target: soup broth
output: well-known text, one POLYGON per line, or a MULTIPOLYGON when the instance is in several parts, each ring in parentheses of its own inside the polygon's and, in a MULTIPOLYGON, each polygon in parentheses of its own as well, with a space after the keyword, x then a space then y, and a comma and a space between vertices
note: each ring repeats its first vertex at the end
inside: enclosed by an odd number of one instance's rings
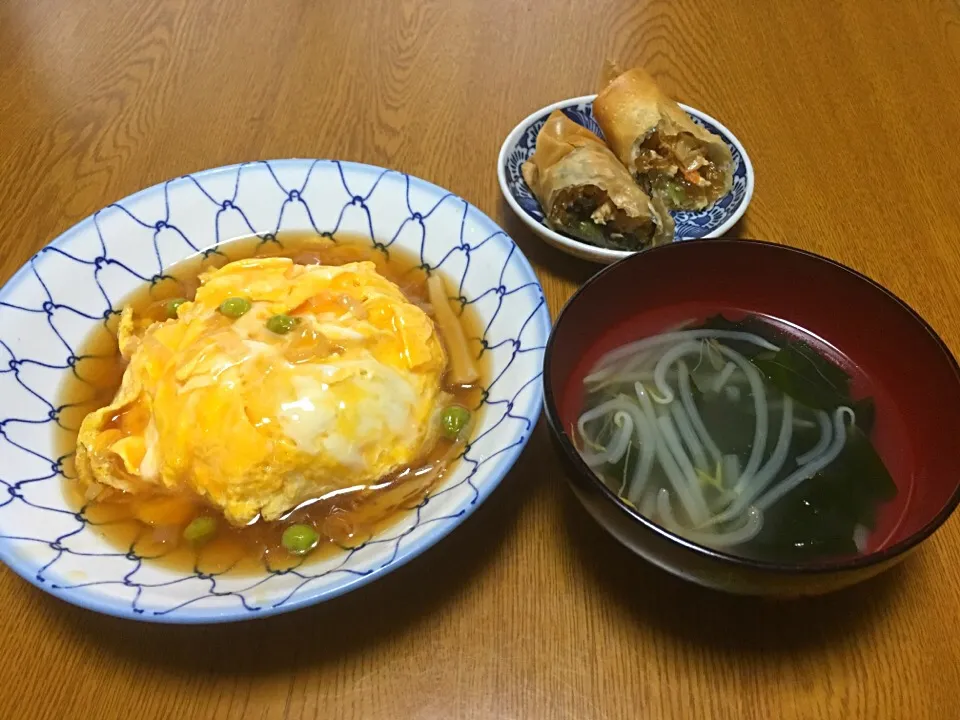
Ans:
MULTIPOLYGON (((175 569, 208 573, 257 573, 267 569, 281 570, 321 558, 343 548, 357 547, 398 521, 405 512, 419 504, 450 473, 461 453, 467 434, 454 441, 442 436, 424 457, 372 485, 359 485, 305 501, 274 522, 256 521, 242 528, 228 524, 217 509, 190 493, 190 512, 183 513, 183 496, 172 502, 169 495, 112 492, 107 499, 87 500, 77 481, 73 460, 79 427, 85 415, 109 404, 117 392, 127 364, 118 351, 116 315, 86 339, 75 372, 60 389, 61 421, 58 442, 61 456, 70 456, 65 463, 64 493, 75 509, 81 512, 91 528, 116 547, 175 569), (319 544, 308 556, 300 556, 287 551, 282 540, 283 531, 292 524, 308 525, 319 534, 319 544), (199 517, 214 517, 217 529, 211 540, 201 544, 184 540, 184 530, 199 517)), ((433 316, 427 286, 428 276, 415 256, 397 249, 386 251, 372 247, 366 239, 338 236, 336 242, 310 234, 285 234, 266 242, 257 237, 221 244, 216 251, 189 259, 167 270, 165 278, 139 289, 121 304, 132 307, 136 316, 161 321, 168 318, 168 301, 177 298, 193 299, 201 273, 242 258, 287 257, 299 264, 339 265, 365 260, 374 262, 379 273, 399 286, 406 298, 433 316)), ((470 351, 477 362, 480 379, 468 385, 452 383, 449 371, 442 389, 453 398, 452 402, 471 411, 471 426, 475 428, 482 405, 482 385, 488 374, 480 340, 480 327, 469 305, 457 314, 470 351)), ((110 420, 110 427, 122 428, 125 419, 119 415, 110 420)), ((435 323, 443 345, 450 345, 439 323, 435 323)))
POLYGON ((583 459, 614 493, 649 519, 694 542, 722 551, 771 562, 800 563, 854 555, 882 547, 896 525, 905 502, 877 448, 889 433, 890 418, 878 415, 889 403, 854 364, 800 329, 763 317, 735 311, 714 312, 655 333, 630 333, 631 342, 610 346, 601 357, 590 359, 583 377, 583 397, 577 422, 569 429, 583 459))

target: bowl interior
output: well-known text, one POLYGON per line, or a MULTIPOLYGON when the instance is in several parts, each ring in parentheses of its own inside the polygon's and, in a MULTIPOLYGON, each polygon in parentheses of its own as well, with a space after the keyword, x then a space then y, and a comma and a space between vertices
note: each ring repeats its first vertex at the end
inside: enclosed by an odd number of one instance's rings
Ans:
POLYGON ((581 410, 583 378, 599 357, 610 349, 685 321, 723 310, 767 315, 804 329, 853 362, 854 394, 857 390, 857 377, 869 377, 877 411, 873 441, 898 486, 898 496, 882 508, 867 554, 895 551, 938 526, 960 499, 960 486, 952 458, 960 419, 960 378, 956 361, 928 325, 899 299, 854 271, 822 258, 784 246, 747 241, 719 241, 665 246, 624 260, 601 273, 576 294, 558 319, 550 349, 547 404, 565 430, 575 424, 581 410))

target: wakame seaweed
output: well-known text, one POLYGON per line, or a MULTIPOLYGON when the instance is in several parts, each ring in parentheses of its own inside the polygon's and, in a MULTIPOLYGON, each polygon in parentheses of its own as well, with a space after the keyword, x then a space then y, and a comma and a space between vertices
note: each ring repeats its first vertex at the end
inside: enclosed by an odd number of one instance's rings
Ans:
MULTIPOLYGON (((709 318, 699 326, 701 329, 751 333, 760 337, 776 345, 782 344, 784 335, 774 327, 755 316, 749 315, 738 321, 732 321, 719 314, 709 318)), ((723 344, 740 353, 749 359, 764 350, 760 347, 749 342, 737 340, 724 340, 723 344)))
POLYGON ((850 396, 850 376, 845 370, 831 362, 803 340, 793 340, 772 325, 755 316, 749 315, 738 321, 730 321, 722 315, 715 315, 708 319, 701 327, 705 329, 751 333, 779 347, 778 351, 766 350, 746 341, 724 339, 723 343, 748 358, 774 386, 797 401, 812 409, 830 409, 853 402, 850 396))
POLYGON ((581 445, 591 445, 592 452, 610 452, 608 461, 594 460, 593 469, 608 486, 644 514, 696 542, 759 559, 797 564, 858 553, 858 545, 876 528, 878 508, 896 496, 897 488, 871 441, 877 412, 872 397, 853 398, 853 381, 847 370, 796 333, 753 314, 734 321, 718 313, 702 323, 689 325, 648 346, 650 353, 612 361, 594 383, 585 383, 587 411, 619 396, 617 406, 587 422, 581 445), (616 407, 633 413, 629 437, 616 417, 616 407), (764 438, 764 448, 754 448, 757 437, 764 438), (647 441, 655 442, 656 452, 651 457, 647 441), (761 382, 763 398, 752 395, 761 382), (789 416, 789 433, 783 426, 789 416))
POLYGON ((799 402, 810 408, 828 410, 850 402, 850 377, 844 370, 834 365, 818 354, 803 340, 786 343, 779 351, 764 351, 755 355, 750 359, 773 385, 799 402))
MULTIPOLYGON (((857 524, 874 530, 878 505, 894 498, 897 492, 896 485, 868 437, 874 426, 875 408, 872 398, 852 400, 849 374, 802 340, 793 340, 753 315, 735 323, 718 314, 704 324, 708 328, 752 333, 780 347, 776 352, 738 341, 722 341, 747 357, 771 386, 790 396, 800 405, 796 416, 809 419, 816 415, 808 410, 832 411, 842 405, 854 409, 855 424, 847 429, 847 442, 836 460, 770 507, 761 533, 743 549, 757 556, 795 562, 807 561, 832 555, 853 554, 857 551, 852 538, 857 524)), ((740 451, 744 437, 735 427, 741 418, 752 418, 752 401, 746 392, 735 410, 723 412, 726 423, 717 423, 740 451)), ((813 447, 819 438, 819 428, 794 430, 793 445, 800 448, 813 447)), ((771 484, 775 485, 796 468, 788 463, 771 484)), ((703 403, 701 412, 710 413, 710 403, 703 403)))

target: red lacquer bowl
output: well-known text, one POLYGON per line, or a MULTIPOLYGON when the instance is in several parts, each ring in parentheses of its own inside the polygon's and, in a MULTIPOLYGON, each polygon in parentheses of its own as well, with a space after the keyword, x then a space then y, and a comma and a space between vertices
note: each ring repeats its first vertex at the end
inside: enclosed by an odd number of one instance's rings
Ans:
POLYGON ((956 447, 960 432, 960 367, 931 327, 900 299, 856 271, 819 256, 793 248, 755 241, 714 240, 673 243, 631 256, 595 275, 573 296, 559 316, 547 347, 544 378, 546 412, 554 441, 562 455, 573 490, 590 514, 621 542, 641 556, 672 573, 704 585, 732 592, 786 596, 824 593, 866 579, 900 561, 945 522, 960 501, 960 477, 956 465, 956 447), (791 324, 818 338, 852 373, 854 394, 867 391, 876 402, 876 421, 872 440, 898 487, 897 497, 881 508, 876 528, 863 554, 812 564, 786 564, 750 560, 694 544, 658 526, 621 501, 585 466, 568 436, 582 409, 584 376, 603 353, 625 343, 658 332, 692 318, 702 318, 717 312, 761 314, 791 324))

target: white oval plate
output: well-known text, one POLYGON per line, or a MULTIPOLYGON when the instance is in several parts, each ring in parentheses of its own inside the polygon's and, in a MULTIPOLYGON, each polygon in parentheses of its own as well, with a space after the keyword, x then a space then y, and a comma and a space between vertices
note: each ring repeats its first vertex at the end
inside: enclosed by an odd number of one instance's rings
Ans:
MULTIPOLYGON (((592 106, 595 94, 560 101, 536 111, 523 120, 509 133, 500 150, 497 171, 501 192, 511 208, 526 225, 549 244, 573 256, 602 264, 610 264, 634 253, 597 247, 559 233, 547 226, 540 205, 523 179, 520 168, 534 153, 537 134, 553 110, 561 109, 571 119, 603 137, 602 132, 593 117, 592 106)), ((674 241, 719 237, 729 230, 743 215, 752 197, 754 186, 754 171, 750 160, 740 141, 721 123, 703 112, 680 104, 693 121, 724 139, 731 151, 734 163, 734 180, 731 192, 706 209, 699 211, 671 211, 675 224, 674 241)))
POLYGON ((224 167, 169 180, 108 206, 59 236, 21 268, 0 292, 0 559, 32 584, 69 602, 116 616, 175 623, 221 622, 264 616, 320 602, 367 583, 406 562, 444 537, 483 501, 509 470, 529 437, 541 410, 543 350, 551 326, 542 290, 527 260, 509 237, 473 205, 432 184, 398 172, 360 164, 325 160, 281 160, 224 167), (84 515, 68 506, 61 491, 63 457, 55 457, 53 423, 59 422, 58 385, 78 361, 77 350, 90 331, 118 308, 125 296, 176 262, 232 238, 257 234, 269 238, 284 230, 359 234, 380 245, 402 247, 417 253, 425 266, 439 269, 480 316, 484 328, 482 342, 493 368, 478 429, 456 470, 422 505, 384 533, 359 548, 285 572, 264 570, 260 577, 177 573, 106 544, 84 515))

